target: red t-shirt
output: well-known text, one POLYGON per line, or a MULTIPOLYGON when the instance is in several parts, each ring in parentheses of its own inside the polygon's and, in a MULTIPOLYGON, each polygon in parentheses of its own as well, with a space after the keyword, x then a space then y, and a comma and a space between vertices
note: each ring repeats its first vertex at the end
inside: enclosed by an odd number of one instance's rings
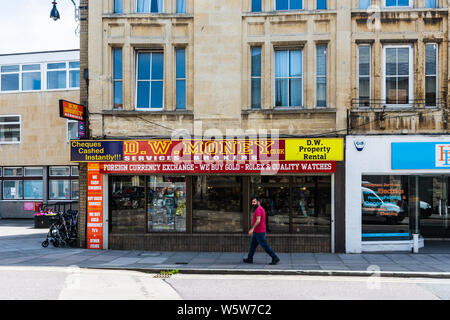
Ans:
POLYGON ((255 233, 262 233, 266 232, 266 223, 265 219, 266 215, 264 208, 262 206, 258 206, 255 211, 253 215, 252 223, 252 227, 254 225, 256 221, 256 217, 260 216, 261 218, 260 222, 256 228, 254 230, 255 233))

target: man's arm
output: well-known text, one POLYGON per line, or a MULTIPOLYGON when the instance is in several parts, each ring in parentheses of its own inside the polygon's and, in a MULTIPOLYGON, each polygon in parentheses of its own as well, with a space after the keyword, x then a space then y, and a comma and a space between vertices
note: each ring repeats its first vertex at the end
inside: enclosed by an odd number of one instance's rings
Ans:
POLYGON ((255 223, 249 231, 248 234, 251 235, 253 234, 255 228, 260 224, 261 220, 261 216, 257 216, 256 219, 255 223))

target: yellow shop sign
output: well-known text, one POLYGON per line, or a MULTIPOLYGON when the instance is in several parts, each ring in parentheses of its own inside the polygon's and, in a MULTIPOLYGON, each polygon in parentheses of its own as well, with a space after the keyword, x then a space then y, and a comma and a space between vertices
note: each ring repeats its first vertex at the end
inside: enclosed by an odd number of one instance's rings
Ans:
POLYGON ((286 139, 285 144, 286 156, 285 160, 290 161, 343 161, 344 145, 343 139, 339 138, 313 138, 309 139, 286 139))

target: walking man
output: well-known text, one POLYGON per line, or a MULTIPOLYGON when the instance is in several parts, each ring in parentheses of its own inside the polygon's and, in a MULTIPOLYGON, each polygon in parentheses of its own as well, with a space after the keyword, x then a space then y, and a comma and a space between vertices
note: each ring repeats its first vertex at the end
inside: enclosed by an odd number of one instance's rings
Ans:
POLYGON ((265 252, 271 256, 272 260, 269 264, 272 265, 276 265, 280 260, 273 250, 271 249, 266 240, 266 214, 264 208, 260 204, 260 200, 256 197, 252 197, 252 206, 255 210, 252 221, 252 226, 248 233, 248 234, 252 236, 251 240, 249 253, 247 258, 242 260, 246 263, 253 263, 253 256, 259 243, 265 252))

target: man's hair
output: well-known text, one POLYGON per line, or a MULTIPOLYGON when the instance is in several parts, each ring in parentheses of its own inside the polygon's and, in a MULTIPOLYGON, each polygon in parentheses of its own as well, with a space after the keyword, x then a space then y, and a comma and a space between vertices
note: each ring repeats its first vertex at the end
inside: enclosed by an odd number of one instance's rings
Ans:
POLYGON ((252 202, 255 198, 256 201, 260 202, 260 200, 258 196, 252 196, 251 199, 252 202))

